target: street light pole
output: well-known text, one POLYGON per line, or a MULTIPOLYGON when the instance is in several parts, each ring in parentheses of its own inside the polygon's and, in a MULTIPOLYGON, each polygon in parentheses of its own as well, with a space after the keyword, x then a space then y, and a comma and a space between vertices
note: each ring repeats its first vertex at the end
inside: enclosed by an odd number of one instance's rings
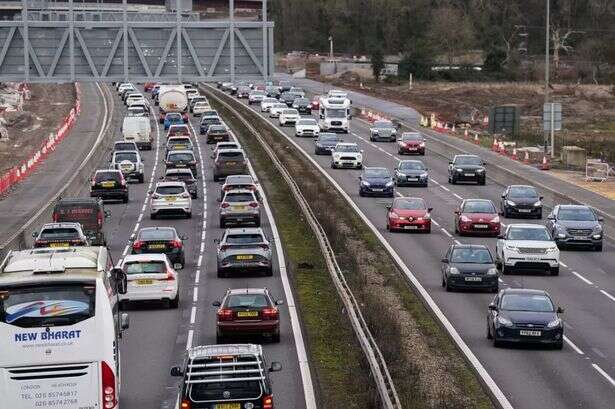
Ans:
MULTIPOLYGON (((549 103, 549 92, 550 70, 550 0, 546 0, 546 31, 545 54, 545 100, 545 104, 549 103)), ((545 134, 544 143, 544 149, 545 153, 547 152, 548 134, 545 134)), ((552 156, 554 153, 554 148, 552 145, 551 150, 552 156)))
POLYGON ((330 35, 328 39, 330 43, 330 51, 329 55, 331 63, 333 60, 333 37, 331 36, 330 35))

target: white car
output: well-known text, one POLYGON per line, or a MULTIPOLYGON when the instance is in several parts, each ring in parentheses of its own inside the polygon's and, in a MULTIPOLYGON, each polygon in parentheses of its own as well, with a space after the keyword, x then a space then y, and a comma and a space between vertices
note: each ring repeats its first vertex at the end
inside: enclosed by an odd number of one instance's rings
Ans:
POLYGON ((316 137, 319 135, 320 129, 318 124, 316 120, 311 118, 302 118, 297 121, 295 125, 295 135, 298 137, 316 137))
POLYGON ((123 175, 126 179, 137 179, 139 184, 144 182, 144 165, 141 159, 139 151, 114 151, 110 161, 110 167, 121 171, 123 175))
POLYGON ((126 101, 126 105, 129 109, 131 106, 138 105, 142 105, 148 107, 149 107, 149 102, 142 96, 136 97, 138 96, 130 96, 126 101))
POLYGON ((178 280, 179 276, 166 255, 158 253, 153 253, 149 254, 135 254, 125 256, 120 267, 127 275, 127 293, 119 295, 120 301, 123 305, 131 301, 155 301, 159 300, 167 303, 170 308, 177 308, 179 304, 178 280))
POLYGON ((265 97, 266 97, 266 93, 264 91, 258 90, 254 90, 249 93, 248 97, 248 101, 249 105, 262 102, 265 97))
POLYGON ((292 109, 285 109, 280 112, 278 120, 280 126, 285 126, 289 124, 294 124, 300 119, 300 115, 298 111, 299 110, 294 109, 290 108, 292 109))
POLYGON ((211 107, 208 102, 204 101, 198 101, 200 102, 196 102, 192 108, 192 112, 194 116, 200 116, 205 112, 211 110, 211 107))
MULTIPOLYGON (((261 112, 269 112, 270 108, 275 104, 279 103, 279 101, 275 98, 265 97, 261 102, 261 112)), ((285 108, 286 108, 286 104, 283 104, 285 108)))
POLYGON ((176 181, 170 181, 166 182, 158 182, 154 191, 150 192, 150 218, 154 219, 162 215, 183 215, 190 219, 192 215, 192 201, 191 196, 184 182, 176 181))
POLYGON ((269 109, 269 116, 272 118, 278 118, 282 111, 288 109, 288 106, 284 103, 283 103, 277 102, 279 103, 272 104, 269 109))
POLYGON ((361 169, 363 166, 363 152, 356 143, 338 143, 332 151, 331 168, 350 168, 361 169))
POLYGON ((554 240, 546 227, 542 225, 532 224, 511 224, 506 227, 505 232, 499 238, 496 245, 496 265, 504 275, 515 270, 534 270, 545 271, 553 275, 559 275, 559 268, 560 252, 554 240))
POLYGON ((119 85, 117 91, 118 95, 121 95, 124 91, 128 91, 128 90, 132 91, 136 91, 136 89, 133 84, 129 83, 123 83, 119 85))

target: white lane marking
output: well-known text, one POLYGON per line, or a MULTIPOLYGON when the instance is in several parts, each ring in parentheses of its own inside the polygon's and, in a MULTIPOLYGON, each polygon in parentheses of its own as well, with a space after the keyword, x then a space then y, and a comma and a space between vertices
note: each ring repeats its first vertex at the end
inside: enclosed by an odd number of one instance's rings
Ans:
POLYGON ((205 243, 203 242, 201 242, 200 247, 200 251, 199 251, 201 255, 204 251, 204 249, 205 243))
POLYGON ((192 329, 191 328, 188 332, 187 342, 186 345, 186 349, 190 349, 192 346, 193 339, 194 335, 194 330, 192 329))
POLYGON ((585 283, 589 285, 593 285, 593 282, 589 280, 580 274, 575 271, 571 271, 573 275, 574 275, 578 278, 585 282, 585 283))
POLYGON ((200 269, 197 269, 195 273, 195 277, 194 282, 195 284, 199 284, 200 278, 200 269))
POLYGON ((437 221, 432 218, 432 223, 437 226, 441 226, 440 225, 437 221))
POLYGON ((201 240, 205 240, 205 231, 202 231, 201 238, 201 240))
POLYGON ((606 296, 610 299, 612 300, 610 301, 615 301, 615 296, 611 295, 611 294, 604 290, 600 290, 600 292, 606 296))
POLYGON ((448 192, 450 192, 450 189, 443 185, 439 185, 442 189, 448 192))
POLYGON ((124 249, 122 254, 124 258, 128 253, 129 249, 129 246, 126 246, 124 249))
POLYGON ((462 197, 456 193, 453 192, 453 196, 454 196, 460 200, 463 200, 463 197, 462 197))
POLYGON ((196 285, 193 289, 193 301, 195 304, 198 300, 198 288, 196 285))
POLYGON ((596 364, 592 363, 592 367, 601 375, 613 386, 615 387, 615 379, 614 379, 604 371, 601 367, 596 364))
POLYGON ((577 346, 567 337, 564 334, 563 338, 564 340, 577 354, 584 355, 584 352, 577 346))
POLYGON ((203 255, 201 255, 203 254, 199 255, 197 263, 197 267, 199 267, 200 268, 202 264, 203 255))
POLYGON ((568 266, 564 263, 560 261, 560 265, 566 268, 568 268, 568 266))
POLYGON ((440 183, 435 180, 436 179, 430 178, 429 180, 434 184, 440 186, 440 183))
POLYGON ((459 240, 455 239, 454 242, 455 244, 460 245, 461 245, 461 242, 459 240))
POLYGON ((140 226, 140 224, 141 223, 137 222, 134 227, 133 231, 135 234, 138 230, 140 226))
POLYGON ((143 213, 140 213, 138 219, 138 223, 142 222, 143 216, 144 216, 143 213))
MULTIPOLYGON (((147 208, 147 204, 145 202, 142 207, 141 212, 145 212, 146 208, 147 208)), ((150 187, 151 189, 151 184, 150 187)))
POLYGON ((192 306, 190 318, 190 324, 194 324, 196 319, 196 314, 197 308, 196 306, 192 306))
POLYGON ((441 227, 441 231, 450 238, 454 237, 446 230, 447 229, 442 228, 441 227))

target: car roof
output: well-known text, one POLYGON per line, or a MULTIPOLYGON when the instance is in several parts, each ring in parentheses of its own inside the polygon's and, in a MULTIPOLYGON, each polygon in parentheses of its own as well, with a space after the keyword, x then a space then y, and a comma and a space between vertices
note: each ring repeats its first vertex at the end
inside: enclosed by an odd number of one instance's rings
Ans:
POLYGON ((157 182, 156 187, 179 186, 185 186, 185 183, 181 181, 159 181, 161 182, 157 182))
POLYGON ((363 170, 363 172, 371 170, 381 170, 388 171, 388 168, 384 167, 364 167, 363 170))
POLYGON ((559 205, 559 208, 562 209, 590 209, 591 211, 591 207, 586 205, 565 204, 564 204, 563 205, 559 205))
POLYGON ((235 289, 228 289, 227 291, 227 295, 231 295, 250 294, 268 294, 268 291, 269 292, 267 288, 239 288, 235 289))
POLYGON ((157 230, 171 230, 176 233, 177 232, 175 228, 176 227, 168 226, 157 226, 155 227, 145 227, 140 229, 139 231, 141 234, 141 232, 157 230))
POLYGON ((527 294, 544 295, 548 295, 547 291, 539 289, 516 288, 507 288, 502 290, 501 291, 502 294, 527 294))
POLYGON ((507 187, 512 188, 531 188, 535 189, 535 187, 530 185, 510 185, 507 187))
POLYGON ((455 248, 455 249, 459 248, 476 249, 484 249, 489 250, 488 246, 481 244, 470 244, 462 243, 458 244, 455 243, 451 244, 451 248, 455 248))
POLYGON ((114 144, 126 143, 133 144, 136 146, 136 143, 134 141, 118 140, 119 141, 115 141, 114 144))
POLYGON ((81 224, 77 222, 59 222, 55 223, 46 223, 41 226, 41 230, 51 228, 74 228, 79 229, 81 228, 81 224))
POLYGON ((349 142, 340 142, 336 145, 341 146, 358 146, 357 143, 349 142))
POLYGON ((546 229, 546 226, 538 224, 520 223, 517 223, 513 224, 509 224, 508 227, 509 228, 515 227, 520 228, 527 228, 542 229, 546 229))
POLYGON ((254 344, 225 344, 221 345, 211 345, 197 346, 187 350, 188 359, 195 359, 208 357, 225 356, 234 356, 247 355, 262 356, 262 346, 254 344))
POLYGON ((480 158, 478 155, 470 154, 459 154, 454 156, 456 157, 454 158, 461 158, 465 157, 480 158))
POLYGON ((471 198, 467 199, 465 199, 464 198, 463 203, 472 202, 483 202, 493 204, 493 202, 489 199, 471 198))
POLYGON ((236 235, 245 234, 263 234, 263 232, 262 228, 254 227, 246 227, 244 228, 231 228, 227 229, 227 233, 230 234, 236 235))
POLYGON ((71 204, 88 204, 97 205, 101 204, 101 202, 99 198, 87 197, 79 197, 77 198, 63 198, 59 199, 56 205, 71 204))
POLYGON ((189 135, 173 135, 168 138, 167 142, 176 139, 189 139, 191 142, 191 139, 189 135))
POLYGON ((153 260, 158 261, 166 261, 167 257, 165 254, 159 253, 149 253, 145 254, 130 254, 125 256, 122 265, 128 262, 135 261, 145 262, 153 260))
POLYGON ((130 150, 118 150, 113 152, 114 155, 118 154, 131 153, 131 154, 138 153, 138 151, 130 150))

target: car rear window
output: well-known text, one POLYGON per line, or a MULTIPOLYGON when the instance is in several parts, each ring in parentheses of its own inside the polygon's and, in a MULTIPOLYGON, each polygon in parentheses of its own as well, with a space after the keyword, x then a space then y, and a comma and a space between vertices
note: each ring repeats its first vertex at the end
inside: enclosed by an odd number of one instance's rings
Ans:
POLYGON ((160 186, 156 188, 156 193, 162 195, 177 195, 181 194, 185 192, 185 190, 183 186, 160 186))
POLYGON ((42 230, 39 237, 44 240, 60 240, 77 239, 80 237, 78 231, 74 228, 47 228, 42 230))
POLYGON ((194 161, 194 155, 190 153, 170 153, 168 157, 169 162, 170 161, 194 161))
POLYGON ((180 172, 176 173, 167 174, 164 179, 173 180, 181 180, 179 181, 192 180, 193 176, 191 172, 180 172))
POLYGON ((114 147, 116 151, 129 150, 136 150, 136 147, 134 143, 122 142, 120 143, 116 143, 114 147))
POLYGON ((262 243, 263 239, 261 234, 228 234, 225 240, 226 244, 245 244, 262 243))
POLYGON ((227 132, 226 127, 222 126, 213 125, 209 127, 209 132, 214 133, 225 133, 227 132))
POLYGON ((119 172, 97 172, 95 178, 95 182, 112 181, 118 181, 120 180, 120 176, 119 172))
POLYGON ((254 201, 254 198, 252 194, 244 193, 227 193, 224 199, 225 202, 233 203, 254 201))
POLYGON ((162 261, 150 261, 146 262, 129 262, 124 265, 124 269, 127 275, 136 274, 162 274, 166 273, 166 264, 162 261))
POLYGON ((127 152, 123 153, 116 153, 115 156, 115 161, 119 163, 119 162, 126 161, 135 162, 137 161, 137 157, 136 153, 130 152, 127 152))
POLYGON ((220 150, 221 149, 238 149, 238 145, 236 143, 232 143, 219 143, 216 145, 216 149, 220 150))
MULTIPOLYGON (((202 383, 193 384, 190 391, 190 399, 196 402, 207 401, 229 401, 230 399, 224 396, 230 394, 233 401, 237 400, 256 399, 260 397, 262 393, 260 381, 232 381, 230 382, 224 382, 202 383)), ((219 377, 224 379, 224 374, 219 377)), ((231 378, 236 376, 230 375, 231 378)))
POLYGON ((175 232, 171 229, 148 229, 146 230, 140 230, 138 238, 141 240, 175 240, 175 232))
POLYGON ((233 176, 228 176, 226 179, 226 183, 229 184, 252 184, 254 183, 252 177, 248 175, 231 175, 233 176))
POLYGON ((220 152, 218 156, 219 159, 226 160, 239 160, 243 159, 244 156, 242 152, 220 152))
POLYGON ((267 299, 264 294, 240 294, 236 295, 230 295, 227 299, 226 306, 230 308, 237 308, 246 307, 259 308, 268 307, 269 303, 267 299))
POLYGON ((170 145, 190 145, 192 144, 190 138, 186 137, 187 138, 178 138, 169 140, 168 143, 170 145))
POLYGON ((177 114, 167 114, 166 117, 166 119, 173 120, 177 120, 182 119, 181 115, 177 114))

